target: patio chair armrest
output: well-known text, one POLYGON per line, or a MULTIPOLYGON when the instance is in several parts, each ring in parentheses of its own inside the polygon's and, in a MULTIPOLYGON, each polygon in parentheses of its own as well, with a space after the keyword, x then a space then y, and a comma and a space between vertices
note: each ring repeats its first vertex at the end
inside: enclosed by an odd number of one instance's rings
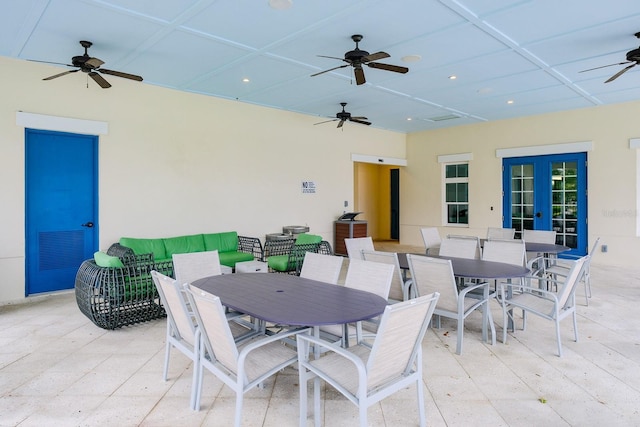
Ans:
POLYGON ((303 362, 308 362, 309 358, 309 344, 317 345, 322 350, 319 352, 323 353, 322 348, 329 350, 345 358, 353 363, 356 367, 360 376, 366 378, 366 367, 364 361, 353 353, 337 344, 306 334, 299 334, 297 339, 302 341, 306 345, 299 345, 299 359, 303 362))
POLYGON ((482 288, 486 288, 487 294, 491 293, 489 291, 489 282, 482 282, 474 285, 468 286, 464 286, 460 292, 458 296, 464 298, 468 293, 476 290, 482 288))
MULTIPOLYGON (((555 292, 542 289, 535 287, 525 285, 517 284, 515 286, 524 290, 534 292, 538 294, 543 295, 548 299, 553 300, 557 304, 558 300, 557 295, 555 292)), ((505 295, 506 287, 513 286, 515 284, 500 283, 500 287, 501 295, 505 295)), ((508 303, 509 299, 504 297, 502 300, 508 303)))
POLYGON ((292 239, 274 240, 266 241, 264 246, 263 255, 264 259, 271 256, 288 255, 291 251, 291 249, 295 242, 295 239, 291 238, 292 239))
POLYGON ((264 253, 262 245, 260 239, 255 237, 242 236, 238 235, 238 251, 252 254, 256 260, 264 261, 264 253))
POLYGON ((244 359, 247 357, 250 352, 258 348, 273 342, 278 341, 284 338, 294 335, 300 334, 309 330, 309 327, 302 327, 298 328, 290 329, 273 335, 268 335, 258 341, 249 344, 242 349, 239 354, 239 363, 244 363, 244 359))

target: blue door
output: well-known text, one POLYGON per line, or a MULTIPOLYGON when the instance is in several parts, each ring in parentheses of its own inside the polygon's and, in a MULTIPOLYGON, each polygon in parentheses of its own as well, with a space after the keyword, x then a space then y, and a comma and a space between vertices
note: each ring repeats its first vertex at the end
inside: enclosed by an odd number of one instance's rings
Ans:
POLYGON ((25 178, 26 222, 25 226, 26 240, 26 295, 74 288, 75 275, 82 261, 92 257, 97 247, 97 159, 98 137, 67 133, 26 129, 25 136, 25 178))
POLYGON ((583 255, 588 252, 587 207, 586 153, 570 153, 565 154, 510 158, 504 158, 503 163, 503 227, 516 228, 516 237, 519 238, 523 229, 540 230, 556 230, 556 243, 568 246, 572 250, 564 254, 583 255))

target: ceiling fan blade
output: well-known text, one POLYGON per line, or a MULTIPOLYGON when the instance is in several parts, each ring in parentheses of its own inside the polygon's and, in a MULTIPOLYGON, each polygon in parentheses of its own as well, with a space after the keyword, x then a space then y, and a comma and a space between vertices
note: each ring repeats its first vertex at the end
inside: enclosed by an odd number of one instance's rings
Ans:
POLYGON ((365 83, 366 81, 362 67, 355 67, 354 70, 354 72, 356 80, 357 85, 361 85, 365 83))
POLYGON ((583 70, 578 72, 581 73, 591 71, 599 69, 613 66, 624 65, 632 62, 630 61, 626 61, 624 62, 606 65, 589 69, 583 70))
POLYGON ((29 59, 28 61, 33 62, 43 63, 50 64, 61 65, 70 67, 74 67, 74 65, 48 61, 34 60, 29 59))
POLYGON ((339 119, 330 119, 332 120, 321 121, 323 122, 314 123, 314 125, 322 124, 330 122, 333 122, 339 119))
POLYGON ((71 70, 67 71, 54 75, 44 78, 42 79, 45 80, 51 80, 65 75, 79 71, 79 69, 74 69, 76 70, 71 70))
POLYGON ((349 66, 349 64, 345 64, 345 65, 338 66, 333 68, 322 71, 311 75, 311 77, 315 76, 328 72, 338 69, 343 68, 349 66))
POLYGON ((140 76, 122 72, 118 71, 115 71, 102 68, 98 70, 99 72, 115 76, 129 79, 137 81, 143 81, 143 78, 140 76))
POLYGON ((350 121, 361 124, 366 125, 371 125, 371 122, 369 122, 365 120, 361 120, 357 118, 353 118, 353 116, 350 120, 350 121))
POLYGON ((345 122, 345 119, 341 119, 337 126, 337 128, 341 128, 345 122))
POLYGON ((380 69, 404 74, 408 72, 410 70, 406 67, 404 67, 393 65, 381 63, 377 63, 373 62, 374 63, 367 63, 368 66, 372 68, 380 69))
POLYGON ((350 63, 352 62, 344 58, 334 57, 333 56, 317 55, 319 57, 334 59, 350 63))
POLYGON ((352 115, 351 120, 364 120, 364 121, 368 120, 367 117, 359 116, 353 116, 352 115))
POLYGON ((362 58, 360 62, 364 63, 390 57, 389 53, 383 52, 378 52, 376 53, 370 54, 362 58))
POLYGON ((637 64, 635 63, 633 63, 633 64, 626 67, 621 70, 617 73, 615 74, 607 80, 606 79, 605 83, 608 83, 616 79, 626 72, 627 71, 632 68, 637 64))
POLYGON ((84 64, 94 69, 99 67, 105 63, 101 60, 93 57, 86 60, 84 64))
POLYGON ((111 84, 110 84, 100 75, 96 72, 89 72, 88 75, 99 85, 104 89, 111 87, 111 84))

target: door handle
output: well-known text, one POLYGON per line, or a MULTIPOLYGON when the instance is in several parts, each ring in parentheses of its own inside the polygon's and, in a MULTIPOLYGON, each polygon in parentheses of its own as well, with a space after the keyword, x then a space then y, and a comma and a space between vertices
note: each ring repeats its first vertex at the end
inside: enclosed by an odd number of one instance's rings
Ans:
POLYGON ((91 228, 95 225, 94 224, 93 222, 88 222, 81 225, 81 226, 89 228, 91 228))
POLYGON ((534 215, 538 218, 541 218, 542 217, 542 213, 541 212, 538 212, 534 215))

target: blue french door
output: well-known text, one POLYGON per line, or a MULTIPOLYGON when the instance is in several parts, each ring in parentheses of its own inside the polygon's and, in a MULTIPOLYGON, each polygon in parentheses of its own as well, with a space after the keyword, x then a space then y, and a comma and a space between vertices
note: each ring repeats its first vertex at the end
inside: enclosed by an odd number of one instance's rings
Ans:
POLYGON ((568 246, 572 250, 564 254, 583 255, 588 252, 587 211, 587 172, 586 153, 570 153, 564 154, 509 158, 503 159, 503 227, 516 228, 516 237, 520 238, 523 229, 538 230, 556 230, 556 243, 568 246))
POLYGON ((98 140, 97 136, 80 135, 67 133, 26 129, 25 134, 25 202, 26 286, 25 295, 73 288, 76 273, 82 261, 92 257, 97 247, 97 174, 98 140))

